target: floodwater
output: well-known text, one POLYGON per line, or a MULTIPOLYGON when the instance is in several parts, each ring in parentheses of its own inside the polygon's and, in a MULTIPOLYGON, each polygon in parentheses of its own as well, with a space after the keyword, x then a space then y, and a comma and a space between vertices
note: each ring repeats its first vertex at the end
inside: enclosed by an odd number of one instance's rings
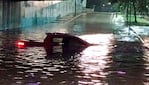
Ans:
POLYGON ((55 28, 53 26, 49 27, 49 25, 44 27, 40 27, 29 29, 24 29, 15 31, 11 31, 0 32, 0 40, 1 38, 0 45, 0 85, 149 85, 149 48, 148 50, 149 44, 149 36, 143 36, 144 40, 143 44, 139 43, 119 42, 116 41, 114 36, 111 24, 108 20, 104 22, 102 20, 106 18, 102 18, 100 22, 97 22, 100 17, 104 17, 108 18, 112 17, 110 15, 102 14, 95 14, 94 17, 90 14, 82 17, 72 22, 66 26, 59 26, 55 28), (45 50, 41 47, 27 47, 24 49, 18 49, 14 47, 15 40, 22 39, 30 40, 43 41, 46 32, 55 32, 53 31, 60 32, 66 32, 71 33, 93 44, 98 44, 96 45, 87 47, 79 53, 67 53, 67 56, 54 56, 57 58, 49 58, 47 59, 45 50), (89 20, 93 22, 84 22, 89 20))

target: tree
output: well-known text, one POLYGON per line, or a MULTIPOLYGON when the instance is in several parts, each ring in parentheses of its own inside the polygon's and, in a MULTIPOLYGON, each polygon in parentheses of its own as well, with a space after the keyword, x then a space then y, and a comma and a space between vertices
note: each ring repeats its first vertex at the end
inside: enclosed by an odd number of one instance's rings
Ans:
POLYGON ((135 23, 137 23, 137 13, 146 14, 148 14, 149 6, 149 0, 108 0, 113 4, 118 3, 119 5, 119 10, 122 10, 120 11, 125 10, 124 12, 126 13, 126 18, 128 22, 129 15, 131 15, 133 11, 133 14, 135 18, 135 23))

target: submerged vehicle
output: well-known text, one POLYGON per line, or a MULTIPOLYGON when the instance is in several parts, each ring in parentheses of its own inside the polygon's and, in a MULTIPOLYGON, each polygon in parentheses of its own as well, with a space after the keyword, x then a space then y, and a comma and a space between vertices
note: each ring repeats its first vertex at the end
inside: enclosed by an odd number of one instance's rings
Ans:
POLYGON ((69 33, 46 33, 47 36, 46 37, 44 40, 44 42, 37 42, 32 40, 28 41, 18 41, 17 40, 16 45, 18 48, 31 47, 35 47, 33 46, 40 47, 44 47, 45 50, 48 56, 49 55, 56 53, 60 53, 73 52, 80 51, 87 47, 91 45, 92 44, 90 44, 87 42, 83 40, 76 36, 68 34, 69 33))
POLYGON ((48 55, 50 53, 65 52, 72 52, 82 50, 84 48, 85 48, 90 45, 89 43, 81 39, 76 36, 70 35, 71 34, 61 33, 47 33, 47 36, 44 40, 44 44, 43 44, 45 49, 48 55))

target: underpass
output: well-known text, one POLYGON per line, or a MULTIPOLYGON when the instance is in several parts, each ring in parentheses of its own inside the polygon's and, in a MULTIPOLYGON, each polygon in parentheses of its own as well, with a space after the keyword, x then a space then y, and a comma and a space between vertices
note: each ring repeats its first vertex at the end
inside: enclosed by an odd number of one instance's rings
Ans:
MULTIPOLYGON (((1 31, 0 34, 1 45, 0 46, 0 66, 1 80, 0 78, 1 85, 6 85, 10 84, 19 85, 103 85, 130 85, 134 84, 135 85, 148 85, 149 80, 148 76, 149 66, 148 49, 143 47, 144 45, 148 48, 148 35, 144 35, 149 31, 143 31, 144 34, 141 36, 145 42, 142 44, 139 39, 135 37, 133 32, 129 33, 129 29, 124 25, 118 25, 113 22, 113 17, 114 13, 99 12, 93 13, 83 13, 80 15, 62 22, 60 21, 46 24, 41 26, 37 26, 24 28, 19 28, 19 30, 9 30, 1 31), (14 45, 14 41, 19 39, 24 40, 32 40, 39 41, 43 42, 43 40, 48 32, 55 32, 68 33, 72 35, 76 36, 88 42, 97 45, 90 46, 83 50, 78 53, 69 53, 65 56, 59 55, 54 55, 55 59, 46 59, 46 53, 43 47, 26 47, 23 49, 17 49, 14 45), (120 40, 125 40, 124 42, 120 40)), ((138 34, 141 35, 142 33, 138 34)))

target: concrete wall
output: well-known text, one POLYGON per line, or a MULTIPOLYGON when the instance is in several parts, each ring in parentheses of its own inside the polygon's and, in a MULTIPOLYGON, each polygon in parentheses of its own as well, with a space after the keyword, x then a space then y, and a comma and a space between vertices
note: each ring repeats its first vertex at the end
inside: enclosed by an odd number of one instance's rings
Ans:
POLYGON ((9 21, 9 28, 19 28, 20 26, 21 12, 20 13, 21 9, 20 4, 19 2, 11 2, 10 7, 10 9, 9 18, 10 16, 9 21))
POLYGON ((22 2, 22 13, 21 26, 24 27, 36 26, 41 25, 47 24, 51 22, 53 22, 59 18, 75 12, 79 13, 83 11, 83 7, 84 9, 86 5, 86 0, 76 0, 76 12, 75 9, 75 0, 67 0, 63 1, 55 3, 51 1, 47 1, 45 4, 44 1, 41 1, 37 3, 32 1, 24 2, 22 2))
POLYGON ((18 2, 2 1, 1 0, 0 7, 1 5, 0 10, 0 16, 1 14, 0 21, 0 25, 1 29, 4 29, 2 30, 6 29, 10 29, 19 28, 20 26, 20 14, 21 16, 20 12, 21 6, 20 8, 20 3, 18 2))
POLYGON ((0 31, 2 28, 2 1, 0 1, 0 31))
POLYGON ((9 1, 5 0, 7 1, 0 1, 0 30, 5 29, 9 29, 23 27, 27 27, 38 26, 46 24, 53 22, 61 17, 65 16, 69 14, 74 14, 74 12, 78 13, 82 12, 86 5, 86 0, 76 0, 76 6, 75 4, 75 0, 71 0, 59 1, 58 0, 54 2, 52 1, 27 1, 13 2, 9 1), (76 8, 76 12, 75 10, 76 8))

